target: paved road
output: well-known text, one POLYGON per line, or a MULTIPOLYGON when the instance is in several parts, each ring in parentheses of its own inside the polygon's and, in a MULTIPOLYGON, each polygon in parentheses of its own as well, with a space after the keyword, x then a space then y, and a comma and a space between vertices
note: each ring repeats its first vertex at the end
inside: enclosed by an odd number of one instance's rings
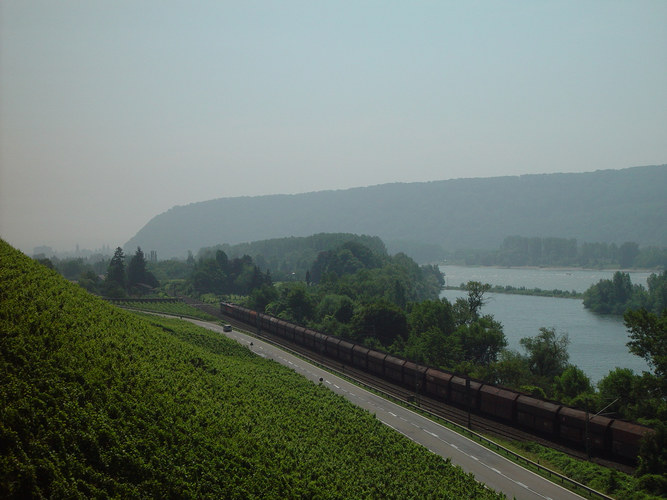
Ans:
POLYGON ((519 466, 494 452, 447 428, 411 411, 365 390, 277 347, 237 331, 223 332, 221 326, 197 320, 190 320, 196 324, 223 334, 251 348, 257 355, 277 361, 288 366, 298 373, 317 383, 321 380, 332 390, 342 395, 355 404, 374 413, 379 420, 440 456, 450 458, 453 463, 461 466, 464 471, 473 473, 477 479, 492 489, 505 493, 509 498, 526 499, 581 499, 582 497, 519 466))

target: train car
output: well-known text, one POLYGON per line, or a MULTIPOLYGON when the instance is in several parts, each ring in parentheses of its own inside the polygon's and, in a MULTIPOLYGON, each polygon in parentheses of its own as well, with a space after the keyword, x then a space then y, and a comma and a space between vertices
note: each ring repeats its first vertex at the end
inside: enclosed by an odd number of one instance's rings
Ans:
POLYGON ((611 432, 610 427, 612 420, 606 417, 597 415, 591 415, 581 410, 562 406, 558 414, 559 430, 559 436, 564 439, 573 443, 586 446, 587 439, 591 450, 609 450, 611 441, 611 432))
POLYGON ((278 318, 227 302, 220 302, 220 310, 222 314, 303 345, 328 356, 427 395, 441 401, 451 402, 464 408, 479 409, 484 413, 508 421, 512 421, 522 427, 547 436, 557 437, 584 448, 587 438, 591 451, 604 451, 628 460, 636 461, 641 441, 646 434, 652 432, 650 428, 629 422, 594 415, 587 417, 586 412, 493 386, 470 380, 467 387, 465 378, 409 361, 345 341, 339 338, 294 325, 278 318))
POLYGON ((297 337, 296 325, 283 320, 279 318, 278 323, 279 334, 285 338, 291 341, 295 342, 297 337))
POLYGON ((375 375, 382 377, 384 374, 384 364, 387 353, 382 352, 373 350, 369 350, 367 360, 368 371, 375 375))
POLYGON ((304 345, 309 348, 311 349, 315 349, 315 340, 316 342, 315 336, 316 332, 315 331, 311 329, 305 328, 303 333, 304 335, 304 345))
POLYGON ((314 335, 315 339, 315 344, 314 348, 316 352, 322 355, 326 354, 326 340, 328 336, 322 333, 317 332, 316 331, 314 335))
POLYGON ((495 417, 508 421, 514 421, 516 417, 516 401, 519 396, 519 393, 495 386, 484 384, 479 391, 479 407, 482 412, 495 417))
POLYGON ((339 352, 338 346, 342 339, 341 338, 331 335, 327 337, 325 342, 326 348, 326 355, 334 359, 339 359, 338 350, 339 352))
POLYGON ((479 392, 482 385, 480 382, 457 376, 453 376, 450 381, 450 400, 454 403, 462 407, 467 408, 477 409, 479 405, 479 392), (469 380, 469 389, 468 386, 468 380, 469 380))
POLYGON ((236 306, 235 308, 237 316, 236 317, 240 320, 250 325, 255 326, 257 325, 257 312, 253 310, 243 307, 236 306))
POLYGON ((415 390, 416 393, 422 393, 425 388, 425 374, 427 370, 427 367, 418 364, 411 361, 406 361, 403 367, 403 382, 405 387, 411 390, 415 390))
POLYGON ((262 331, 266 332, 270 332, 270 327, 271 317, 272 316, 261 313, 259 314, 258 315, 258 321, 261 332, 262 331))
POLYGON ((245 321, 247 318, 247 312, 248 310, 239 306, 233 305, 233 314, 236 319, 243 320, 245 321))
POLYGON ((592 449, 597 450, 604 450, 609 451, 611 448, 611 429, 610 427, 613 422, 613 419, 600 415, 589 416, 588 433, 589 442, 592 449))
POLYGON ((384 374, 387 379, 392 382, 403 385, 403 367, 406 361, 391 355, 387 355, 384 361, 384 374))
POLYGON ((267 331, 274 334, 277 334, 277 330, 276 325, 277 318, 267 314, 261 314, 260 323, 262 330, 267 331))
POLYGON ((611 450, 613 454, 633 461, 637 460, 639 453, 640 446, 642 438, 653 430, 647 427, 637 424, 620 420, 615 420, 610 424, 611 440, 611 450))
POLYGON ((279 319, 275 317, 270 316, 266 322, 267 328, 269 332, 278 336, 284 337, 285 335, 284 325, 282 329, 280 327, 279 319))
POLYGON ((426 386, 425 390, 426 394, 440 401, 447 401, 450 397, 450 392, 449 387, 451 379, 454 375, 434 368, 427 368, 425 375, 425 382, 426 386))
POLYGON ((544 434, 554 437, 558 435, 558 412, 561 405, 542 400, 526 395, 519 395, 516 401, 516 422, 521 425, 538 432, 544 434))
POLYGON ((368 370, 368 357, 370 349, 360 345, 354 345, 353 350, 353 364, 355 367, 365 371, 368 370))
POLYGON ((305 339, 304 334, 306 330, 306 328, 302 326, 295 326, 294 329, 294 339, 293 337, 294 342, 301 346, 305 345, 305 339))
POLYGON ((345 340, 341 340, 338 345, 338 358, 341 362, 349 364, 353 364, 353 350, 355 345, 345 340))
POLYGON ((236 319, 238 314, 238 312, 236 306, 230 303, 222 303, 223 313, 224 314, 236 319))
POLYGON ((584 444, 585 440, 586 416, 586 412, 572 408, 562 406, 558 414, 559 432, 559 436, 565 440, 580 444, 584 444))

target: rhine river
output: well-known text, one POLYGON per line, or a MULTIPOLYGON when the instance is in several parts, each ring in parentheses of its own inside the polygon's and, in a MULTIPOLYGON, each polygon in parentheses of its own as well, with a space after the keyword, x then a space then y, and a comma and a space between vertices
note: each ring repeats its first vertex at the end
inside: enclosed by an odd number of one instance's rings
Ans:
MULTIPOLYGON (((554 328, 558 334, 568 333, 570 341, 569 348, 570 362, 583 370, 595 383, 616 367, 631 368, 636 374, 650 369, 641 357, 630 354, 626 345, 629 340, 628 333, 620 316, 610 316, 594 314, 583 307, 582 300, 534 296, 488 293, 481 314, 490 314, 501 323, 510 349, 525 353, 519 342, 520 338, 537 336, 540 327, 554 328)), ((457 286, 468 281, 478 281, 492 285, 564 290, 582 292, 602 279, 611 279, 615 271, 566 269, 501 268, 440 265, 440 270, 444 273, 446 286, 457 286)), ((646 281, 651 273, 629 271, 632 283, 646 287, 646 281)), ((467 293, 457 290, 445 290, 440 295, 453 303, 457 297, 463 297, 467 293)))

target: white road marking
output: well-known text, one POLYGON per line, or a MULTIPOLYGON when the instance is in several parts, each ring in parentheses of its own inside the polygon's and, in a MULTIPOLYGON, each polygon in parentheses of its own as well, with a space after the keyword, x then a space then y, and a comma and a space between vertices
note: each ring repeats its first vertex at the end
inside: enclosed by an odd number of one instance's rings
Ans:
MULTIPOLYGON (((486 464, 479 458, 464 452, 456 445, 445 440, 434 433, 427 430, 419 425, 414 423, 403 417, 384 409, 388 413, 394 417, 398 417, 405 422, 409 422, 415 427, 420 429, 444 443, 449 445, 460 452, 478 462, 485 467, 493 471, 508 480, 524 488, 542 498, 546 500, 553 500, 552 498, 542 495, 523 483, 518 481, 498 470, 486 464)), ((284 357, 278 355, 273 358, 277 358, 301 371, 310 373, 318 377, 318 374, 311 372, 307 369, 303 368, 284 357)), ((367 403, 378 408, 382 408, 379 404, 375 404, 372 400, 367 403)), ((397 428, 383 421, 385 425, 399 432, 397 428)), ((338 389, 342 388, 328 380, 325 382, 330 385, 334 385, 338 389)), ((411 440, 416 442, 415 438, 405 435, 411 440)), ((349 392, 349 395, 356 398, 356 394, 349 392)), ((258 353, 257 354, 263 358, 268 356, 258 353)), ((258 345, 259 349, 263 349, 263 347, 258 345)), ((341 390, 348 392, 344 389, 341 390)), ((363 396, 361 399, 365 399, 363 396)))

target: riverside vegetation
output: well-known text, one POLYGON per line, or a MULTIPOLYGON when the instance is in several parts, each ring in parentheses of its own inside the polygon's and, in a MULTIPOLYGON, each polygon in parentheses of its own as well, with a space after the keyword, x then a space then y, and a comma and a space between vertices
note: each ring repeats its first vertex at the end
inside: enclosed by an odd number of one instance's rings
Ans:
MULTIPOLYGON (((659 479, 667 468, 667 404, 665 398, 664 340, 665 330, 664 314, 630 311, 625 323, 631 333, 630 351, 646 359, 656 372, 638 375, 627 369, 613 370, 595 386, 581 369, 569 363, 567 334, 559 335, 553 328, 541 328, 536 336, 523 338, 520 343, 525 353, 509 350, 501 323, 482 311, 490 285, 474 282, 463 284, 468 295, 453 302, 437 298, 445 280, 436 266, 420 266, 404 254, 389 256, 379 238, 321 234, 306 238, 289 238, 279 244, 289 252, 289 262, 299 265, 299 276, 289 273, 289 265, 274 274, 284 280, 274 283, 268 270, 260 270, 255 262, 268 262, 260 254, 229 258, 220 247, 202 250, 197 260, 191 258, 184 262, 151 263, 150 270, 164 280, 161 289, 198 297, 208 302, 230 300, 293 322, 417 361, 492 383, 507 386, 544 398, 554 399, 582 409, 604 409, 618 417, 636 420, 656 428, 655 438, 642 449, 638 471, 645 479, 648 491, 667 491, 667 482, 659 479)), ((248 246, 244 250, 262 248, 261 242, 248 246)), ((272 263, 280 263, 280 256, 271 255, 272 263)))
POLYGON ((2 404, 0 408, 0 495, 4 498, 52 497, 267 498, 346 498, 357 497, 410 498, 501 498, 459 469, 384 426, 375 417, 273 362, 254 356, 248 349, 205 330, 175 320, 145 319, 107 304, 0 241, 0 359, 2 404))

